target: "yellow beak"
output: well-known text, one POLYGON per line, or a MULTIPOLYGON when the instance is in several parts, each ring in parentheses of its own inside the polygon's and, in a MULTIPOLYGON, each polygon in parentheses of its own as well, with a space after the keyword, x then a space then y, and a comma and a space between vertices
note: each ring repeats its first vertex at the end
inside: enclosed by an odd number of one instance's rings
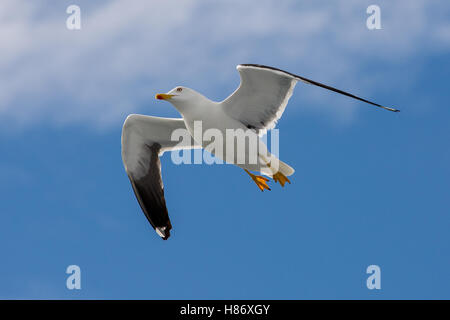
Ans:
POLYGON ((155 97, 156 99, 161 100, 167 100, 172 99, 170 98, 174 96, 175 95, 167 94, 156 94, 155 97))

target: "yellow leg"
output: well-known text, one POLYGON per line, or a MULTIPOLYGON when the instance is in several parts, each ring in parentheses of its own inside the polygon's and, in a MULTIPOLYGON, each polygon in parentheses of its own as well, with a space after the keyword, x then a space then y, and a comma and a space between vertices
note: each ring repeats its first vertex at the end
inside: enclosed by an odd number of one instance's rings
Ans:
POLYGON ((269 180, 269 179, 262 176, 258 176, 251 173, 248 170, 244 169, 250 176, 255 183, 261 191, 262 191, 266 190, 264 189, 271 190, 268 185, 267 183, 269 180))
MULTIPOLYGON (((284 186, 287 181, 290 185, 291 184, 290 180, 282 173, 279 170, 277 173, 273 174, 273 179, 277 184, 278 182, 280 183, 283 188, 284 186)), ((269 168, 271 165, 270 161, 267 165, 269 168)))
POLYGON ((283 174, 279 171, 273 175, 273 178, 276 183, 278 182, 280 183, 283 188, 284 186, 287 181, 290 185, 291 184, 290 180, 283 174))

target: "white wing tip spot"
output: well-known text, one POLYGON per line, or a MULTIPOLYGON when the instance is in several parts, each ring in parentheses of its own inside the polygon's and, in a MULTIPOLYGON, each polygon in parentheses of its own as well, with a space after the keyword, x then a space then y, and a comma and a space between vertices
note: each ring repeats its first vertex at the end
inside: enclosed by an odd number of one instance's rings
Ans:
POLYGON ((158 235, 162 238, 165 238, 166 237, 165 232, 165 231, 167 227, 166 226, 164 227, 156 227, 155 230, 158 235))

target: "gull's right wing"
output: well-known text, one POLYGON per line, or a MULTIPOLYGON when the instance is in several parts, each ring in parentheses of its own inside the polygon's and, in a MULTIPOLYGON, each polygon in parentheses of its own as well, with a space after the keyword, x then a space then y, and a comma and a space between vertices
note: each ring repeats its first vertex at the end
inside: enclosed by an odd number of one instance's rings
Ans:
POLYGON ((161 165, 159 157, 164 151, 195 148, 199 147, 192 138, 188 141, 182 144, 178 141, 172 141, 171 136, 174 131, 178 129, 182 129, 187 130, 183 119, 165 118, 155 117, 140 115, 129 115, 124 123, 122 133, 122 157, 125 168, 137 199, 145 215, 152 226, 160 237, 165 240, 169 239, 171 226, 164 196, 164 188, 161 173, 161 165))

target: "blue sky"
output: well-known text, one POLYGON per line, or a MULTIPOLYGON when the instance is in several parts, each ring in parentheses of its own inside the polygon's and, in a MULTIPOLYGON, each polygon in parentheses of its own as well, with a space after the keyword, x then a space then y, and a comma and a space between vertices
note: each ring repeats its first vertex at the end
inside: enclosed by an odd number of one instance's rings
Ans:
POLYGON ((0 85, 0 146, 3 151, 0 160, 0 251, 0 298, 217 299, 227 298, 300 299, 450 298, 450 209, 449 190, 450 172, 448 86, 450 40, 449 5, 444 1, 380 1, 382 30, 366 29, 366 9, 373 1, 285 2, 281 5, 274 1, 245 2, 221 1, 213 5, 200 1, 138 1, 131 7, 123 0, 97 2, 79 1, 83 29, 71 32, 65 28, 66 8, 73 1, 61 1, 56 5, 46 1, 3 1, 0 5, 0 85), (235 66, 240 63, 262 63, 287 70, 403 110, 395 115, 299 82, 279 125, 281 159, 297 169, 289 186, 261 193, 243 171, 230 165, 173 165, 167 153, 162 159, 166 198, 174 230, 171 240, 161 241, 151 228, 136 201, 123 167, 120 152, 121 125, 129 112, 160 116, 179 116, 170 105, 153 100, 155 92, 165 92, 178 85, 187 85, 218 101, 226 97, 240 82, 235 66), (66 266, 73 264, 81 266, 82 290, 66 290, 66 266), (372 264, 381 266, 381 291, 366 289, 366 267, 372 264))

